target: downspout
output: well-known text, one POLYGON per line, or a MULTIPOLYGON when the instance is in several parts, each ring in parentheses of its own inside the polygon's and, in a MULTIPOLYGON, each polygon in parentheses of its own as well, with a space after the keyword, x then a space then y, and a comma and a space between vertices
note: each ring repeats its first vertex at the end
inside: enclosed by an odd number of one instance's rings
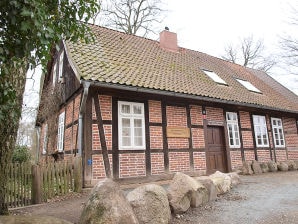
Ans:
POLYGON ((86 103, 88 95, 89 87, 90 87, 90 83, 88 82, 83 82, 83 84, 84 90, 80 107, 79 114, 79 121, 78 126, 79 124, 78 131, 78 156, 82 156, 83 144, 84 144, 83 137, 84 125, 83 118, 85 113, 86 103))

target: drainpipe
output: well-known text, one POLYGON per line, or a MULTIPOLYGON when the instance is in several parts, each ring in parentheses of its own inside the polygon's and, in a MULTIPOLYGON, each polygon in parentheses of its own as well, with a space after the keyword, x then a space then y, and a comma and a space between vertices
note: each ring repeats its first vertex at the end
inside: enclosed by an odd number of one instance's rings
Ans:
POLYGON ((83 119, 85 112, 85 108, 88 95, 89 87, 90 87, 90 83, 88 82, 83 82, 83 84, 84 90, 80 107, 79 114, 79 119, 78 136, 78 155, 80 156, 82 155, 83 145, 83 133, 84 127, 83 129, 84 124, 83 119))

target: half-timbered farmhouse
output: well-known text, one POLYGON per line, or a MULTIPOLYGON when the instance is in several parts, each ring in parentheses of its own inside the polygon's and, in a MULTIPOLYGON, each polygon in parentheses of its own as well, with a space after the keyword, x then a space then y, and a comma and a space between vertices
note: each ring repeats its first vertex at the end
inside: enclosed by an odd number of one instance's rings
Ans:
POLYGON ((166 30, 160 33, 159 41, 152 40, 96 26, 90 25, 96 39, 93 44, 67 42, 61 43, 61 49, 53 54, 44 83, 42 100, 37 123, 40 127, 40 161, 46 161, 53 157, 65 160, 72 157, 82 157, 84 186, 92 186, 99 178, 110 177, 119 181, 137 180, 142 181, 155 180, 169 177, 177 171, 193 175, 201 175, 219 170, 225 172, 234 170, 242 166, 242 162, 254 160, 263 161, 283 161, 289 159, 298 159, 298 136, 297 131, 298 109, 298 97, 264 72, 246 68, 200 52, 179 47, 176 34, 166 30), (56 114, 54 108, 58 108, 56 114))

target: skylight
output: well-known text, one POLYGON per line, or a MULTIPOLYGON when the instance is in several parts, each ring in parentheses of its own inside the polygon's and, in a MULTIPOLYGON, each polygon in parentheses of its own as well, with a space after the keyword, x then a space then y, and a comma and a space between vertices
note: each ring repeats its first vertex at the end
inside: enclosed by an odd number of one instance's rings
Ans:
POLYGON ((215 82, 220 84, 227 85, 227 83, 215 73, 213 71, 203 70, 205 74, 209 77, 215 82))
POLYGON ((248 81, 239 79, 235 79, 247 89, 254 92, 260 93, 262 92, 258 89, 248 81))

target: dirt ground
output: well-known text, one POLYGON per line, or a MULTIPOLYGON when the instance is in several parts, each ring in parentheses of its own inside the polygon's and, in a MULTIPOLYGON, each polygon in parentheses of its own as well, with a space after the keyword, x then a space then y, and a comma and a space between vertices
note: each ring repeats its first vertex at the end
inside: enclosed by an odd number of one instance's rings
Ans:
MULTIPOLYGON (((298 171, 292 171, 286 172, 271 173, 249 176, 241 176, 242 183, 236 187, 232 189, 230 193, 221 196, 215 201, 195 209, 191 209, 185 214, 173 216, 171 224, 236 224, 240 223, 245 224, 255 223, 260 224, 269 224, 285 223, 294 224, 298 223, 298 171)), ((51 202, 39 205, 36 205, 18 209, 12 209, 11 213, 16 215, 21 214, 47 215, 65 219, 73 223, 77 223, 84 204, 88 197, 89 191, 85 191, 81 194, 74 193, 63 198, 57 198, 51 202)))

